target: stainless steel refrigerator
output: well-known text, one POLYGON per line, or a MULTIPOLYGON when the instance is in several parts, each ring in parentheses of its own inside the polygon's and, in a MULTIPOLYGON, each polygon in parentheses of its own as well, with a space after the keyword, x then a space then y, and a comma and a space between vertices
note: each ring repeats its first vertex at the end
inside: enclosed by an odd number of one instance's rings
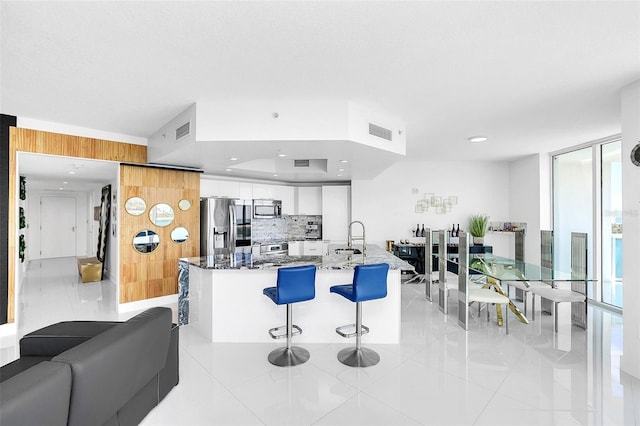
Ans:
POLYGON ((200 250, 201 256, 218 255, 228 258, 233 254, 246 251, 250 252, 251 242, 251 200, 242 200, 227 198, 202 198, 200 202, 201 214, 201 245, 200 250))

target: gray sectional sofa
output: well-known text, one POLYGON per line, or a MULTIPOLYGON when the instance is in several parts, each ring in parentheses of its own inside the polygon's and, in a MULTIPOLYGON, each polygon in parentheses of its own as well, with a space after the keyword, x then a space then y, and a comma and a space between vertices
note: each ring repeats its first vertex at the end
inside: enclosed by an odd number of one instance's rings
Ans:
POLYGON ((1 426, 20 425, 136 425, 163 399, 179 381, 179 361, 178 352, 179 328, 171 322, 172 315, 169 308, 158 307, 149 309, 125 322, 93 321, 73 321, 57 323, 26 335, 20 340, 20 359, 0 368, 0 422, 1 426))

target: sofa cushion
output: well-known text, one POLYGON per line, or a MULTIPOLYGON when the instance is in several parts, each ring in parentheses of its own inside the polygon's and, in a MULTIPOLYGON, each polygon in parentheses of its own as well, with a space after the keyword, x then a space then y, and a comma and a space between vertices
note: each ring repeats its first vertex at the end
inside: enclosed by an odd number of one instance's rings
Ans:
POLYGON ((122 322, 100 321, 67 321, 54 324, 27 334, 20 341, 20 356, 46 356, 53 357, 121 323, 122 322))
POLYGON ((117 422, 118 426, 137 426, 153 408, 158 405, 158 376, 155 376, 122 407, 117 411, 117 422))
POLYGON ((22 372, 44 361, 49 361, 52 357, 25 357, 16 360, 10 363, 5 365, 0 368, 0 383, 1 383, 22 372))
POLYGON ((2 392, 0 392, 0 422, 1 426, 36 425, 66 425, 68 416, 71 390, 71 371, 68 365, 54 362, 44 361, 2 382, 2 392))
POLYGON ((154 377, 165 365, 170 338, 172 313, 169 308, 156 307, 148 310, 123 323, 114 326, 81 344, 70 349, 53 358, 53 360, 71 365, 73 389, 68 424, 69 426, 93 424, 103 424, 154 377))

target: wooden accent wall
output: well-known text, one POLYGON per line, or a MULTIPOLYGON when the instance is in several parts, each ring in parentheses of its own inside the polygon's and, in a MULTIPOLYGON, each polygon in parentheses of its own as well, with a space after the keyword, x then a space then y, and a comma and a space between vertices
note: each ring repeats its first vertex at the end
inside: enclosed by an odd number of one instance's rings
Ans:
POLYGON ((200 174, 195 172, 148 167, 122 165, 120 169, 120 186, 118 195, 120 203, 119 239, 120 251, 120 304, 178 293, 178 258, 199 256, 200 242, 200 174), (133 247, 133 238, 140 231, 146 229, 154 231, 160 237, 160 244, 155 251, 145 254, 137 252, 133 247), (149 219, 149 211, 156 203, 166 203, 174 209, 175 218, 172 223, 164 227, 155 226, 149 219), (126 213, 125 204, 130 197, 140 197, 146 202, 146 210, 143 215, 135 216, 126 213), (171 240, 171 231, 178 226, 184 226, 189 231, 189 237, 184 243, 176 243, 171 240), (178 202, 185 199, 191 203, 190 209, 183 211, 179 209, 178 202))
POLYGON ((9 162, 9 204, 7 224, 8 228, 8 257, 9 261, 8 280, 8 322, 14 322, 15 314, 15 283, 16 273, 15 269, 17 256, 16 245, 17 214, 16 173, 16 152, 26 152, 122 162, 147 164, 147 147, 144 146, 98 139, 81 137, 13 127, 10 131, 9 162))

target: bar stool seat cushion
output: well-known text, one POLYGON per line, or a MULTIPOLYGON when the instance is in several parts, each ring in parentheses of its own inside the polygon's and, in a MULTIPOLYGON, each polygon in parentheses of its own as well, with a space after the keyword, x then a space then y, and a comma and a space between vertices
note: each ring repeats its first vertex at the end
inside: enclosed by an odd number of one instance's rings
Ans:
POLYGON ((267 288, 264 288, 263 290, 263 294, 270 298, 274 303, 278 304, 277 299, 277 288, 275 287, 271 287, 267 288))
POLYGON ((338 294, 344 297, 353 302, 356 302, 355 297, 354 286, 351 284, 348 284, 344 285, 339 285, 333 286, 330 288, 330 292, 338 294))

